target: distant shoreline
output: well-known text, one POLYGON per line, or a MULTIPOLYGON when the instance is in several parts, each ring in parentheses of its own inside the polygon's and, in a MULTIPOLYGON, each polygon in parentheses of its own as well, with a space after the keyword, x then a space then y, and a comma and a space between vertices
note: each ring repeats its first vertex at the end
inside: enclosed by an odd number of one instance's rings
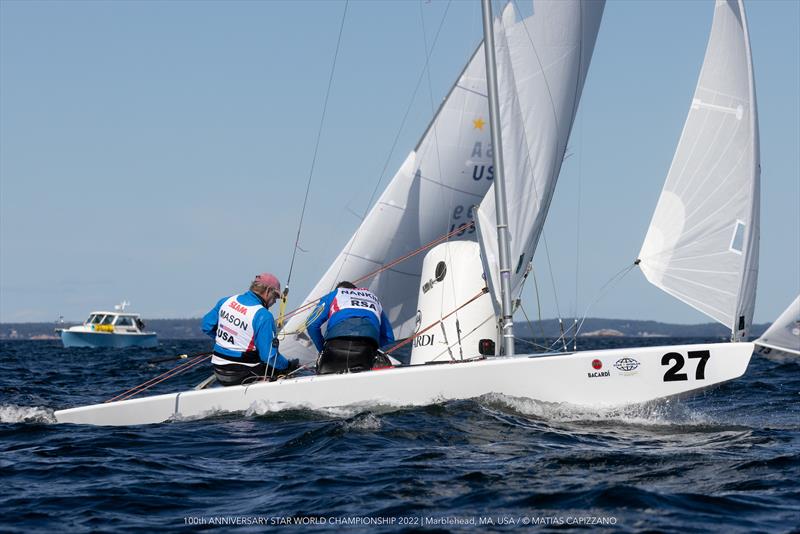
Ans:
MULTIPOLYGON (((663 323, 651 321, 616 319, 588 318, 583 323, 579 337, 629 337, 642 338, 665 337, 706 338, 719 337, 725 339, 729 338, 731 332, 725 326, 717 323, 707 323, 690 325, 663 323)), ((155 331, 161 339, 209 339, 200 330, 201 318, 190 319, 152 319, 145 322, 147 330, 155 331)), ((27 340, 58 339, 54 330, 71 326, 78 323, 47 323, 0 323, 0 340, 27 340)), ((562 326, 557 319, 548 319, 530 324, 522 321, 515 322, 515 335, 524 338, 559 338, 562 326)), ((753 325, 751 335, 755 337, 761 335, 770 324, 753 325)), ((572 319, 562 322, 565 330, 572 326, 572 319)), ((570 330, 566 337, 572 338, 570 330)))

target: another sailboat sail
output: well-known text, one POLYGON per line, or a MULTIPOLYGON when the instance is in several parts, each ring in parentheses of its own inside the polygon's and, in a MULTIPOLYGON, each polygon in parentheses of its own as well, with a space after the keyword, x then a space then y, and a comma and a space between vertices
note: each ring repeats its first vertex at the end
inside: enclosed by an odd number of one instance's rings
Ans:
POLYGON ((743 339, 749 334, 754 306, 759 248, 759 189, 760 179, 759 146, 756 105, 749 40, 745 15, 741 0, 717 0, 711 34, 699 80, 680 141, 639 256, 642 271, 651 283, 723 324, 730 326, 734 339, 743 339))
MULTIPOLYGON (((482 45, 474 54, 415 149, 410 154, 353 236, 303 303, 312 302, 332 290, 340 280, 354 281, 415 250, 470 221, 472 217, 472 206, 480 201, 490 186, 493 175, 488 118, 484 56, 482 45)), ((424 254, 419 254, 360 283, 379 295, 398 339, 412 334, 415 326, 416 303, 424 254)), ((309 311, 292 316, 283 331, 290 333, 280 346, 283 353, 307 361, 317 355, 303 330, 309 311)), ((475 239, 474 227, 450 239, 475 239)))
MULTIPOLYGON (((545 221, 561 166, 595 43, 605 2, 556 1, 552 2, 535 1, 535 15, 516 23, 513 5, 509 4, 495 24, 495 31, 500 109, 505 168, 508 220, 511 239, 511 282, 512 300, 518 296, 545 221)), ((478 208, 478 225, 492 292, 499 301, 499 259, 495 221, 495 194, 491 189, 478 208)))
POLYGON ((767 330, 762 336, 755 341, 756 344, 766 348, 794 354, 800 356, 800 295, 799 295, 767 330))

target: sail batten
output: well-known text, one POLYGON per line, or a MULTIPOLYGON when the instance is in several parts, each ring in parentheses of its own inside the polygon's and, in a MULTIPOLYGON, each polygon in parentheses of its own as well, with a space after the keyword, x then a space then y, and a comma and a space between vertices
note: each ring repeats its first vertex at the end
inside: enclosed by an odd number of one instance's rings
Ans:
POLYGON ((749 334, 754 304, 758 255, 759 181, 757 115, 749 43, 743 7, 740 0, 724 0, 716 3, 711 33, 698 82, 672 163, 639 255, 641 269, 651 283, 730 328, 735 339, 744 338, 749 334))

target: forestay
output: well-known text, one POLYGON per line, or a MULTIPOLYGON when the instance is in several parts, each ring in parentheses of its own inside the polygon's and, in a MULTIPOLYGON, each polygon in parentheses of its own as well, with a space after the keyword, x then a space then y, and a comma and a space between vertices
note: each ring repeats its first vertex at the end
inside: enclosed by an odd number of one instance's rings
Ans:
MULTIPOLYGON (((341 280, 357 280, 390 262, 415 250, 470 221, 472 217, 472 207, 480 201, 490 186, 493 174, 483 48, 479 46, 416 147, 410 154, 350 240, 303 302, 312 302, 329 292, 341 280)), ((419 254, 360 283, 379 297, 399 339, 410 335, 415 327, 416 303, 424 254, 419 254)), ((292 316, 283 331, 288 335, 281 345, 281 353, 307 361, 317 356, 305 333, 306 312, 292 316)), ((451 239, 476 239, 473 227, 451 239)))
POLYGON ((744 11, 740 0, 717 0, 712 29, 697 87, 675 155, 639 256, 641 268, 648 280, 663 290, 731 328, 734 339, 744 339, 750 331, 755 297, 759 241, 759 190, 760 174, 757 117, 749 41, 744 11))
MULTIPOLYGON (((518 296, 544 224, 554 191, 596 40, 605 2, 572 1, 538 1, 534 3, 534 16, 520 21, 516 20, 513 4, 509 4, 495 23, 497 70, 509 231, 510 235, 511 284, 512 300, 518 296)), ((495 220, 496 209, 494 193, 491 189, 478 208, 478 225, 492 292, 499 303, 499 258, 495 220)))
POLYGON ((789 305, 789 306, 755 343, 764 347, 794 354, 800 356, 800 295, 789 305))

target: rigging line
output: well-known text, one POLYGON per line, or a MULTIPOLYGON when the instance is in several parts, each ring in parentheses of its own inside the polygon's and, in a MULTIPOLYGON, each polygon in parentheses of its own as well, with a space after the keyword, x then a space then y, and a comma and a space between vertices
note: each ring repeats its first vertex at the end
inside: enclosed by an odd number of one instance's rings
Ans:
MULTIPOLYGON (((577 329, 577 315, 579 307, 579 284, 580 262, 580 233, 581 227, 580 223, 582 192, 582 166, 584 122, 584 115, 581 114, 578 134, 580 151, 578 158, 578 182, 576 224, 576 256, 575 279, 575 322, 573 326, 577 329)), ((578 65, 579 73, 581 72, 583 63, 583 24, 584 20, 583 13, 584 5, 581 3, 579 7, 581 14, 579 18, 581 40, 579 44, 579 56, 578 65)), ((577 113, 577 107, 579 104, 579 93, 581 85, 580 80, 576 76, 576 81, 574 98, 575 106, 573 109, 573 119, 577 113)), ((573 350, 577 350, 577 341, 573 346, 573 350)), ((577 340, 577 332, 574 339, 577 340)))
MULTIPOLYGON (((422 29, 423 43, 426 60, 424 72, 426 73, 427 86, 429 95, 431 111, 435 117, 436 107, 433 95, 430 68, 430 59, 432 51, 428 51, 427 39, 427 35, 424 18, 423 3, 419 2, 420 12, 420 20, 422 29)), ((432 125, 433 138, 436 155, 436 160, 438 172, 438 179, 441 183, 444 177, 442 171, 440 149, 438 138, 438 130, 435 119, 432 125)), ((440 195, 444 206, 444 190, 440 188, 440 195)), ((447 227, 447 222, 444 226, 447 227)))
POLYGON ((288 290, 298 247, 305 213, 317 157, 325 118, 336 65, 344 27, 349 0, 345 0, 338 36, 324 101, 322 115, 320 121, 310 170, 299 222, 288 275, 287 278, 285 293, 288 290))
POLYGON ((542 350, 546 353, 549 352, 552 347, 548 347, 541 345, 538 344, 532 341, 528 340, 524 338, 516 338, 515 336, 515 341, 519 341, 526 344, 542 350))
POLYGON ((204 363, 207 359, 211 358, 211 354, 207 356, 202 358, 181 369, 181 371, 170 376, 166 376, 152 383, 147 386, 140 389, 120 399, 121 401, 128 400, 155 385, 166 380, 184 372, 189 369, 196 366, 201 363, 204 363))
MULTIPOLYGON (((522 312, 527 322, 530 329, 532 336, 534 331, 533 329, 533 325, 529 318, 528 317, 526 312, 520 301, 519 308, 522 312)), ((530 342, 532 345, 541 348, 546 348, 533 342, 530 342)), ((525 338, 516 338, 514 339, 518 339, 522 340, 525 338)))
POLYGON ((542 231, 542 240, 544 244, 545 248, 545 254, 547 261, 550 276, 551 284, 553 289, 554 295, 554 299, 556 307, 557 315, 560 321, 562 319, 555 281, 553 271, 549 249, 544 228, 542 231))
POLYGON ((535 268, 531 268, 531 272, 533 276, 537 306, 538 322, 541 332, 542 338, 546 340, 546 336, 544 330, 542 318, 540 298, 540 292, 538 286, 538 281, 535 272, 535 268))
MULTIPOLYGON (((423 68, 419 76, 404 114, 396 133, 383 167, 379 175, 369 199, 365 207, 362 221, 367 217, 370 208, 382 182, 391 159, 412 108, 430 61, 430 56, 427 56, 423 68)), ((453 0, 449 0, 446 7, 435 36, 432 43, 431 50, 435 48, 437 42, 452 1, 453 0)), ((360 224, 351 241, 347 251, 351 250, 355 243, 356 237, 361 229, 360 224)), ((338 280, 347 259, 346 257, 340 267, 334 280, 338 280)))
MULTIPOLYGON (((446 240, 452 235, 465 231, 474 225, 473 221, 464 224, 428 243, 384 265, 379 268, 364 275, 352 281, 354 283, 358 283, 391 268, 405 260, 418 254, 446 240)), ((321 297, 319 297, 285 314, 287 318, 297 314, 313 306, 319 301, 321 297)))
POLYGON ((539 355, 545 355, 550 354, 561 353, 564 351, 558 351, 554 350, 554 348, 560 339, 556 339, 554 343, 549 346, 541 345, 539 344, 524 338, 515 338, 515 341, 518 341, 534 347, 540 349, 543 353, 539 355))
MULTIPOLYGON (((393 153, 405 124, 409 115, 415 99, 426 73, 429 72, 430 54, 425 57, 425 63, 417 81, 410 100, 394 139, 377 182, 370 197, 365 214, 372 202, 382 181, 391 159, 393 153)), ((449 0, 446 6, 435 35, 431 47, 431 54, 435 47, 452 1, 453 0, 449 0)))
POLYGON ((483 288, 477 294, 437 321, 422 329, 400 342, 383 352, 387 355, 391 353, 414 340, 416 337, 429 330, 455 313, 488 292, 488 288, 483 288))
MULTIPOLYGON (((471 361, 475 357, 468 358, 464 358, 463 351, 462 340, 460 339, 447 347, 448 351, 457 345, 459 346, 461 359, 457 360, 453 359, 454 362, 463 361, 471 361)), ((495 319, 493 314, 485 319, 466 334, 458 337, 465 338, 471 335, 475 332, 481 327, 489 321, 495 319)), ((429 362, 435 362, 444 352, 443 350, 439 355, 435 356, 432 360, 429 360, 429 362)), ((482 356, 477 359, 484 358, 482 356)))
MULTIPOLYGON (((581 250, 581 215, 582 203, 583 151, 584 115, 581 115, 578 131, 579 143, 579 151, 577 164, 578 170, 577 184, 576 229, 575 248, 576 252, 575 267, 575 303, 574 316, 576 324, 578 319, 577 316, 579 308, 579 290, 581 250)), ((573 351, 577 350, 577 333, 573 347, 573 351)))
POLYGON ((163 373, 155 377, 148 380, 142 384, 129 389, 104 402, 112 402, 141 387, 148 384, 161 377, 167 375, 172 375, 176 370, 180 369, 189 363, 195 360, 200 357, 209 355, 209 353, 200 353, 190 360, 183 362, 175 367, 166 371, 163 373))
POLYGON ((197 363, 205 360, 211 357, 211 353, 201 353, 193 358, 155 377, 150 379, 145 382, 111 398, 105 401, 105 403, 112 402, 118 400, 126 400, 121 397, 128 398, 146 389, 155 384, 157 380, 162 381, 180 374, 189 368, 189 364, 197 363))
MULTIPOLYGON (((422 30, 424 52, 426 58, 424 71, 426 74, 427 86, 432 114, 435 116, 436 108, 433 95, 430 68, 430 57, 433 50, 429 50, 427 42, 427 34, 424 17, 423 3, 419 1, 419 8, 420 22, 422 30)), ((444 178, 442 170, 440 148, 438 138, 438 130, 435 119, 432 125, 433 144, 435 149, 438 176, 438 182, 442 182, 444 178)), ((445 190, 440 185, 439 190, 440 199, 442 207, 446 205, 445 190)), ((453 264, 449 247, 445 255, 446 264, 454 265, 453 264)), ((445 296, 445 292, 441 290, 440 295, 439 309, 442 310, 445 296)), ((445 343, 448 343, 444 323, 440 323, 442 327, 445 343)), ((446 229, 451 222, 453 215, 451 212, 449 219, 444 224, 446 229)), ((454 292, 454 279, 451 272, 450 280, 451 288, 454 292)), ((451 351, 450 358, 454 359, 451 351)), ((458 314, 455 319, 458 320, 458 314)), ((449 243, 449 236, 447 240, 449 243)))
POLYGON ((620 281, 633 269, 639 264, 635 261, 634 263, 619 271, 601 287, 597 297, 587 306, 579 324, 575 329, 574 336, 577 337, 583 325, 592 306, 599 301, 612 286, 620 281))

